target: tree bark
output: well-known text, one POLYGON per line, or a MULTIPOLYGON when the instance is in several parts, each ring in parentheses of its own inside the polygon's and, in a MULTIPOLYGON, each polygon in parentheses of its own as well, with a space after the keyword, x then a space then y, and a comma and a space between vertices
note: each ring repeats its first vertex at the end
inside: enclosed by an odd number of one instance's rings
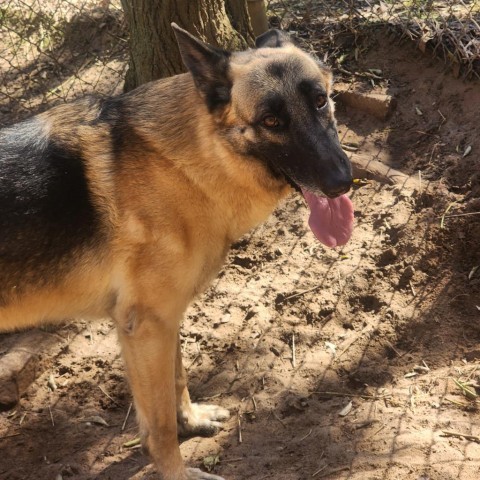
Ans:
POLYGON ((227 13, 233 27, 246 41, 248 45, 252 46, 254 45, 255 37, 251 22, 246 0, 226 0, 225 3, 227 13))
POLYGON ((181 27, 210 44, 230 50, 242 50, 253 43, 253 36, 245 0, 176 0, 121 0, 130 31, 130 44, 131 58, 125 81, 124 91, 130 90, 146 82, 184 72, 185 69, 180 56, 171 24, 175 22, 181 27), (226 9, 233 19, 238 31, 233 27, 226 9))
POLYGON ((250 18, 254 34, 257 37, 264 33, 264 32, 268 30, 268 21, 265 2, 264 0, 247 0, 248 11, 250 18))

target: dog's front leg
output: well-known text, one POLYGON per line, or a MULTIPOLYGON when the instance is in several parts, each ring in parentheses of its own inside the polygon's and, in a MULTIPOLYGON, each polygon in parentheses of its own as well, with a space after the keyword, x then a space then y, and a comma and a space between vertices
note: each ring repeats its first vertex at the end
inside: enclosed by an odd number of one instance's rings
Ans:
POLYGON ((220 477, 202 472, 197 469, 186 469, 183 464, 178 443, 177 430, 175 375, 179 320, 162 317, 162 312, 158 309, 137 304, 133 304, 116 316, 120 340, 134 399, 141 430, 142 443, 154 460, 163 480, 222 480, 220 477))
POLYGON ((176 364, 176 385, 177 417, 180 436, 191 436, 195 435, 208 436, 215 434, 221 426, 221 422, 227 420, 230 415, 229 411, 225 409, 215 405, 192 403, 190 397, 187 385, 187 374, 183 365, 181 347, 179 338, 177 345, 176 364))

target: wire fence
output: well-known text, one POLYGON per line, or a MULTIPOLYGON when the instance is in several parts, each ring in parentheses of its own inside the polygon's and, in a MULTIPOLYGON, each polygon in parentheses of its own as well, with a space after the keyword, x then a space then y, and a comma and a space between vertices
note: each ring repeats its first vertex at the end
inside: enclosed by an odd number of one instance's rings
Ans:
MULTIPOLYGON (((322 50, 342 56, 341 43, 337 41, 342 34, 367 35, 374 29, 386 28, 399 36, 414 41, 421 50, 443 59, 452 70, 455 76, 472 79, 480 79, 480 0, 309 0, 303 1, 273 0, 268 4, 272 13, 271 21, 275 26, 297 30, 301 37, 302 32, 316 30, 314 41, 322 50)), ((313 36, 307 35, 310 42, 313 36)))
MULTIPOLYGON (((119 0, 1 0, 0 5, 0 126, 9 124, 60 102, 90 93, 110 95, 121 91, 128 60, 128 33, 119 0)), ((367 34, 373 29, 388 28, 399 35, 415 42, 421 50, 440 57, 452 68, 454 75, 469 78, 480 78, 480 0, 273 0, 266 2, 271 26, 287 28, 307 37, 309 47, 335 58, 338 65, 346 55, 342 47, 342 34, 359 36, 367 34)), ((358 54, 354 47, 352 55, 358 54)))
POLYGON ((429 50, 452 66, 454 74, 458 76, 480 78, 480 0, 404 0, 400 1, 390 0, 375 5, 371 4, 371 18, 377 18, 417 43, 418 47, 424 52, 429 50))
POLYGON ((0 125, 8 124, 45 109, 54 104, 94 92, 107 95, 120 91, 126 67, 127 51, 126 29, 119 0, 3 0, 0 5, 0 125))

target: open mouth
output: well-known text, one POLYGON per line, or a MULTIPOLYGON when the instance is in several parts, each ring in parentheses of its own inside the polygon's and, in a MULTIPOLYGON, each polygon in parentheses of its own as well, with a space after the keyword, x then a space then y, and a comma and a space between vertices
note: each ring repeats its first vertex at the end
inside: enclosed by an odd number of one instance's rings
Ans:
POLYGON ((332 248, 346 244, 350 238, 353 230, 354 209, 351 200, 345 194, 332 198, 314 193, 305 188, 301 187, 294 181, 290 177, 286 175, 286 179, 291 186, 302 193, 310 209, 309 226, 318 240, 327 246, 332 248))

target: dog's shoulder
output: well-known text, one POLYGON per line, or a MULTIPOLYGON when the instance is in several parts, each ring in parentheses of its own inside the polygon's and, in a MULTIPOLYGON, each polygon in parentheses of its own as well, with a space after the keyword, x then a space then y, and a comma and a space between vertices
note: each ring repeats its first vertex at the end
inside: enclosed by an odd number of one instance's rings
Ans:
POLYGON ((0 131, 0 230, 2 234, 0 241, 0 262, 5 272, 11 271, 14 265, 21 264, 33 269, 37 266, 47 264, 62 258, 77 246, 90 242, 102 228, 100 215, 93 198, 88 176, 84 150, 77 129, 82 122, 90 122, 99 104, 97 99, 85 99, 79 102, 58 107, 0 131))

